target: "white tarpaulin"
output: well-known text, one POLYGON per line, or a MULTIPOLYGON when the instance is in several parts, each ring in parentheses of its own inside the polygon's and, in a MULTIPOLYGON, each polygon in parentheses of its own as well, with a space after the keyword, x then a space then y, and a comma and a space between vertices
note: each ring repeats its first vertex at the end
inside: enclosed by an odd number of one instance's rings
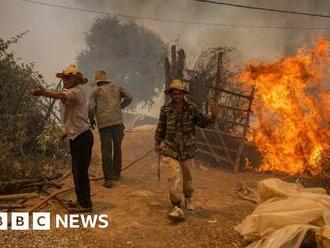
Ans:
MULTIPOLYGON (((258 205, 251 215, 250 213, 237 228, 237 229, 245 239, 252 241, 258 240, 248 246, 250 248, 299 248, 308 230, 312 230, 318 233, 321 226, 327 229, 326 225, 330 225, 330 196, 326 194, 325 190, 321 188, 305 188, 300 185, 285 182, 277 178, 269 178, 258 183, 258 205)), ((322 237, 326 236, 329 232, 323 231, 322 237)), ((323 248, 327 246, 318 245, 323 248)))

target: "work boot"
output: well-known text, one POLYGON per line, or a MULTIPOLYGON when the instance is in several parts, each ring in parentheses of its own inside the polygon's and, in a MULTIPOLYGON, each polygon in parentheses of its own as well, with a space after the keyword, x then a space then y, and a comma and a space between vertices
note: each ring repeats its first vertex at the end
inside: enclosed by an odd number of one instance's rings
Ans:
POLYGON ((105 180, 103 186, 107 188, 111 188, 113 186, 113 182, 109 179, 107 180, 105 180))
POLYGON ((68 210, 69 213, 87 213, 92 211, 92 207, 84 207, 80 205, 78 205, 74 207, 69 207, 68 210))
POLYGON ((185 200, 185 207, 186 209, 191 211, 194 210, 194 207, 192 203, 191 197, 186 197, 185 200))
POLYGON ((173 206, 175 207, 172 209, 168 215, 169 218, 173 220, 180 221, 184 220, 185 218, 183 210, 177 206, 173 206))

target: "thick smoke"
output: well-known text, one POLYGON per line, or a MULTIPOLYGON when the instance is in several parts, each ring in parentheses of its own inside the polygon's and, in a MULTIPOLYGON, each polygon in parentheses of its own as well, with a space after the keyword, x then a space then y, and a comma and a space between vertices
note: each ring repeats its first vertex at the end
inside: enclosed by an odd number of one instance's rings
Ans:
MULTIPOLYGON (((26 30, 30 30, 29 35, 14 48, 18 56, 23 58, 26 62, 35 61, 37 67, 47 80, 54 83, 58 80, 53 75, 68 64, 75 62, 78 51, 85 48, 85 37, 84 33, 88 31, 98 14, 51 7, 34 4, 23 1, 17 1, 1 0, 0 5, 0 34, 4 39, 26 30)), ((157 33, 168 44, 176 43, 187 51, 187 64, 191 68, 198 55, 207 48, 211 47, 226 46, 238 48, 240 60, 236 62, 241 64, 251 59, 273 59, 288 54, 292 54, 304 43, 310 43, 317 36, 328 35, 328 30, 296 30, 266 29, 230 27, 151 21, 152 20, 131 19, 143 25, 157 33)), ((323 18, 265 12, 261 11, 228 7, 220 5, 197 2, 190 0, 85 0, 48 0, 43 2, 79 8, 84 8, 128 15, 164 18, 168 19, 201 22, 239 25, 321 27, 330 27, 329 18, 323 18)), ((235 3, 290 10, 329 14, 328 0, 295 0, 289 1, 267 0, 238 0, 229 2, 235 3)), ((129 18, 120 18, 125 22, 129 18)))
MULTIPOLYGON (((225 46, 236 47, 240 52, 243 62, 250 59, 259 58, 268 59, 294 53, 303 43, 310 43, 318 36, 325 36, 328 32, 325 30, 298 30, 286 29, 230 27, 215 26, 175 23, 168 23, 146 20, 132 19, 137 22, 148 27, 161 35, 162 38, 169 43, 177 43, 181 46, 186 49, 188 56, 188 64, 191 64, 201 51, 208 47, 225 46)), ((197 2, 190 0, 171 0, 165 1, 147 0, 113 1, 99 0, 95 1, 89 0, 76 0, 76 2, 87 8, 91 8, 104 10, 105 9, 111 13, 124 13, 129 15, 178 19, 201 22, 253 26, 309 27, 330 27, 328 23, 328 18, 324 18, 266 12, 255 10, 228 7, 219 5, 197 2)), ((329 14, 330 10, 326 10, 327 4, 327 0, 318 0, 314 1, 306 0, 285 1, 269 0, 252 0, 250 1, 229 1, 233 3, 258 6, 296 11, 329 14)))

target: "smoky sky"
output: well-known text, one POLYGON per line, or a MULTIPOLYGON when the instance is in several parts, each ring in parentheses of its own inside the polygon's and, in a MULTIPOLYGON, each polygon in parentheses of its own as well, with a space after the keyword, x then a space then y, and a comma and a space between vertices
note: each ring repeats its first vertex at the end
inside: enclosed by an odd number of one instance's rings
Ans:
MULTIPOLYGON (((13 48, 17 55, 27 62, 35 61, 37 69, 51 82, 57 81, 53 74, 68 64, 75 62, 78 51, 85 48, 85 34, 96 18, 103 15, 38 5, 26 2, 22 0, 0 0, 0 34, 2 38, 8 38, 26 30, 30 31, 26 37, 13 48)), ((311 43, 315 37, 328 35, 330 30, 286 30, 266 28, 262 29, 238 27, 224 27, 218 26, 162 22, 118 17, 123 21, 131 20, 150 29, 156 33, 169 45, 175 43, 186 50, 188 66, 192 66, 194 61, 202 51, 209 47, 226 46, 235 47, 238 51, 238 63, 243 63, 251 59, 261 59, 268 60, 295 52, 298 47, 305 43, 311 43)), ((120 14, 199 22, 218 23, 240 25, 302 27, 330 27, 329 18, 311 17, 267 12, 229 7, 186 0, 46 0, 41 2, 109 12, 109 14, 120 14)), ((325 14, 330 14, 330 8, 327 0, 294 0, 290 1, 282 0, 237 0, 227 2, 273 8, 325 14)))

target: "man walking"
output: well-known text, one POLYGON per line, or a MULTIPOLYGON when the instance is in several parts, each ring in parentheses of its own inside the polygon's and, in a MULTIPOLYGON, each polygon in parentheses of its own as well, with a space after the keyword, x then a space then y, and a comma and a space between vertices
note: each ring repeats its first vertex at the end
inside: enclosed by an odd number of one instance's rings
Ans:
POLYGON ((105 71, 95 71, 95 82, 97 86, 96 90, 91 95, 89 105, 89 118, 92 125, 95 125, 95 118, 100 135, 103 171, 105 179, 104 184, 105 187, 112 187, 112 181, 120 179, 121 170, 122 166, 121 145, 124 134, 124 129, 122 113, 122 109, 129 105, 131 103, 132 99, 131 95, 124 89, 111 82, 107 79, 107 75, 105 71))
POLYGON ((215 114, 210 118, 199 112, 195 105, 185 100, 184 95, 188 93, 182 80, 173 80, 171 84, 165 93, 171 96, 172 101, 165 105, 161 108, 159 121, 155 135, 155 148, 162 156, 161 158, 165 166, 169 188, 169 196, 173 207, 169 213, 169 217, 177 220, 184 219, 184 214, 181 208, 180 181, 180 175, 182 172, 183 184, 183 191, 185 199, 185 206, 188 211, 194 209, 191 199, 193 194, 191 166, 195 152, 195 126, 205 127, 209 124, 214 123, 215 119, 215 114))
POLYGON ((33 96, 42 96, 61 100, 63 104, 63 109, 64 111, 62 117, 66 136, 70 139, 70 149, 72 164, 72 171, 74 180, 75 190, 77 198, 77 202, 68 210, 71 212, 90 212, 92 209, 92 205, 90 193, 90 183, 88 174, 88 170, 91 159, 93 142, 93 135, 90 129, 90 125, 88 119, 88 114, 87 99, 83 89, 78 85, 87 83, 87 79, 80 73, 75 65, 70 65, 62 72, 55 75, 62 79, 64 84, 64 89, 59 92, 50 92, 41 87, 33 91, 33 96))

